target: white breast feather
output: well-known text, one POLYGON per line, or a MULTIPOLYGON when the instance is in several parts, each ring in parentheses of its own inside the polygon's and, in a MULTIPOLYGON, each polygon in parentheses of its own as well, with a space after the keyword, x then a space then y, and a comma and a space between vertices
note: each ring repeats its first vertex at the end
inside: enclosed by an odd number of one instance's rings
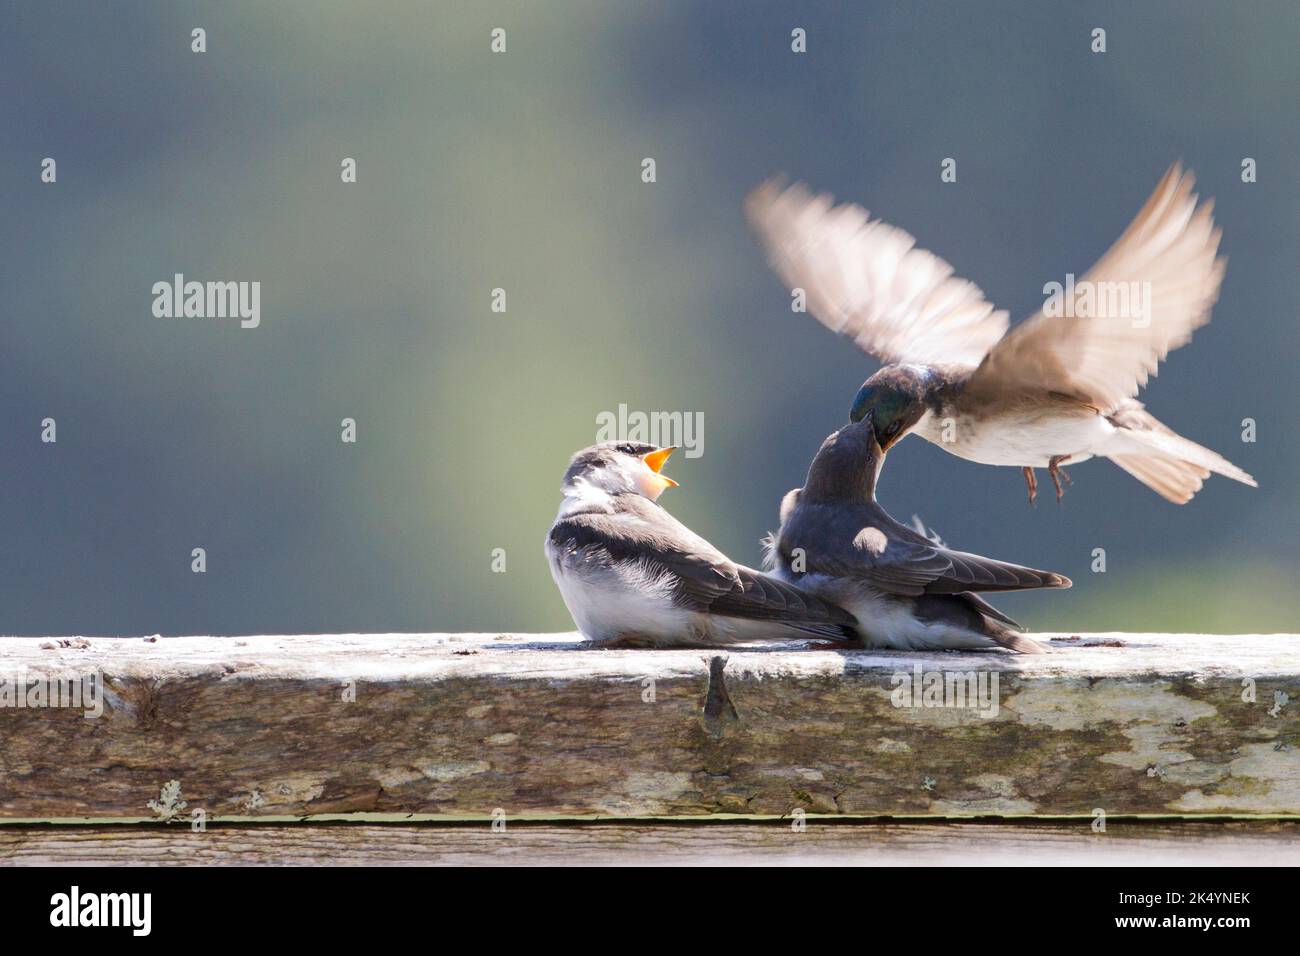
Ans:
POLYGON ((1064 416, 1047 411, 1024 411, 977 423, 968 417, 946 419, 927 411, 915 428, 918 435, 959 457, 986 464, 1026 467, 1047 467, 1051 456, 1071 455, 1070 465, 1086 460, 1108 443, 1116 429, 1100 415, 1064 416))

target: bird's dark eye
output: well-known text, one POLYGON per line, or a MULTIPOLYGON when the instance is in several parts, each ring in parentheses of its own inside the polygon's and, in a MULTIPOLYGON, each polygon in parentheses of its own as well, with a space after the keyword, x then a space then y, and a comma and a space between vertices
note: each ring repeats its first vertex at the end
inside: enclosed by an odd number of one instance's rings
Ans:
POLYGON ((887 434, 892 436, 892 435, 896 434, 901 426, 900 422, 896 420, 888 426, 886 430, 887 434))

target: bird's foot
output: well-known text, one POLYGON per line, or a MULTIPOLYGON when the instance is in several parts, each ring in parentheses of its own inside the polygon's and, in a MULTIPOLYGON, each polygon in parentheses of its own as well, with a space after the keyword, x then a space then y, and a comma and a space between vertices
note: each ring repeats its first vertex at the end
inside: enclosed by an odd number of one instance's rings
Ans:
POLYGON ((1031 506, 1035 503, 1037 492, 1037 483, 1033 468, 1029 467, 1023 467, 1022 470, 1027 486, 1028 492, 1028 500, 1031 506))
POLYGON ((1061 479, 1065 480, 1066 485, 1071 485, 1072 481, 1061 465, 1064 461, 1068 461, 1072 455, 1059 455, 1049 458, 1048 470, 1055 488, 1058 504, 1063 500, 1063 491, 1061 479))

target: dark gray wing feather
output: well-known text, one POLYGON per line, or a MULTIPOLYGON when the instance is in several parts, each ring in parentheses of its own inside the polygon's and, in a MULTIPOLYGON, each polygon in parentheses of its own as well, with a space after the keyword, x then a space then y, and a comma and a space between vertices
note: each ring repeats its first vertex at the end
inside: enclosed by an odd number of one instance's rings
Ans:
POLYGON ((873 502, 853 506, 801 504, 781 531, 779 549, 785 561, 802 540, 808 557, 808 570, 862 581, 882 591, 911 596, 926 594, 955 594, 971 591, 991 591, 1070 587, 1069 579, 1056 573, 1034 569, 942 547, 893 520, 873 502))
POLYGON ((853 637, 856 618, 838 606, 814 596, 794 586, 752 569, 736 565, 740 584, 716 598, 708 607, 710 612, 728 616, 785 623, 811 633, 837 637, 853 637))

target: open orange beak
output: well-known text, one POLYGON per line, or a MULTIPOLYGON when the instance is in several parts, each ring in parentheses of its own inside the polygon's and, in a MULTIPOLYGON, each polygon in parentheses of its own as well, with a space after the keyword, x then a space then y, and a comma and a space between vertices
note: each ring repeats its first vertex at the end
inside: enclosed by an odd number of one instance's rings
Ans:
POLYGON ((679 487, 678 483, 672 479, 659 473, 670 456, 676 450, 676 446, 670 446, 655 450, 643 456, 643 460, 651 470, 658 474, 660 479, 667 487, 679 487))

